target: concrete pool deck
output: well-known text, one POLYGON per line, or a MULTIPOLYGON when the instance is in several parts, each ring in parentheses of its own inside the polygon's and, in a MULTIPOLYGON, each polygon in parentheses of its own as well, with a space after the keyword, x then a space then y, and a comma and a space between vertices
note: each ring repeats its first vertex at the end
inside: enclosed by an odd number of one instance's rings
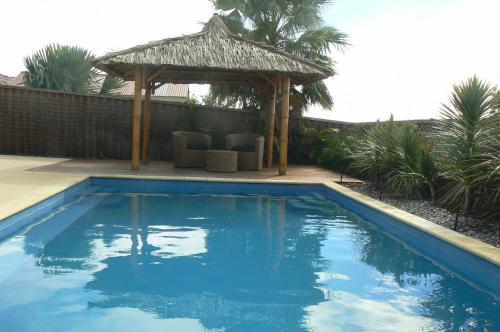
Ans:
MULTIPOLYGON (((340 174, 316 166, 302 165, 289 165, 288 176, 282 177, 277 175, 278 171, 274 168, 261 171, 239 171, 235 173, 217 173, 207 172, 203 169, 179 169, 174 167, 172 162, 152 162, 148 165, 141 165, 141 170, 136 172, 130 170, 130 161, 122 160, 85 160, 56 158, 0 155, 0 220, 14 214, 66 189, 71 186, 91 176, 112 177, 132 177, 185 180, 243 181, 247 182, 258 181, 301 182, 305 183, 340 182, 340 174)), ((344 176, 342 180, 346 182, 361 182, 356 179, 344 176)))
MULTIPOLYGON (((287 177, 277 177, 277 170, 273 169, 256 172, 241 171, 236 173, 211 173, 198 169, 176 169, 171 162, 153 162, 149 165, 141 165, 141 171, 136 172, 130 171, 130 161, 106 160, 76 160, 57 158, 32 157, 0 155, 0 221, 39 202, 64 190, 71 186, 92 176, 161 179, 244 182, 270 182, 322 184, 328 187, 389 216, 493 263, 500 266, 500 250, 481 241, 468 237, 389 205, 351 190, 336 183, 340 181, 340 174, 314 166, 290 165, 287 177)), ((359 180, 343 176, 342 181, 347 182, 359 182, 359 180)))

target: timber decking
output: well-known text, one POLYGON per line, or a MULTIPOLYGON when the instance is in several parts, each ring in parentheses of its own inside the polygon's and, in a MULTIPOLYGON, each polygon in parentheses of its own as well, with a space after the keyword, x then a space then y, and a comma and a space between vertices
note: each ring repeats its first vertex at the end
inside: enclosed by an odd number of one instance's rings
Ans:
MULTIPOLYGON (((130 161, 126 160, 94 160, 72 159, 46 165, 29 169, 29 171, 38 172, 77 173, 82 173, 92 175, 129 175, 152 176, 206 178, 222 178, 266 180, 278 180, 308 182, 322 182, 327 181, 340 182, 341 178, 341 174, 312 165, 288 165, 288 169, 287 176, 283 177, 278 176, 277 165, 271 168, 266 168, 261 171, 239 171, 235 173, 216 173, 208 172, 203 169, 191 168, 175 168, 173 162, 165 161, 151 161, 148 165, 143 164, 138 172, 130 170, 130 161)), ((343 175, 342 182, 361 182, 360 180, 343 175)))

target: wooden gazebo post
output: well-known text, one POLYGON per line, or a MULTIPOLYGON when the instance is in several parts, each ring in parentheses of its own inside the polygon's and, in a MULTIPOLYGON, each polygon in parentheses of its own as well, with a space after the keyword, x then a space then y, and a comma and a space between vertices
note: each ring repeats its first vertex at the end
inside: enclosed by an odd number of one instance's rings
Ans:
POLYGON ((266 165, 268 168, 272 167, 273 159, 274 138, 275 116, 276 94, 276 85, 270 85, 268 92, 268 106, 267 129, 267 142, 266 161, 266 165))
POLYGON ((135 69, 135 84, 134 107, 133 116, 132 131, 132 170, 139 170, 140 164, 140 144, 141 124, 142 84, 143 78, 142 71, 142 66, 136 64, 135 69))
POLYGON ((151 113, 151 108, 150 104, 151 94, 151 86, 154 82, 146 82, 145 92, 144 105, 144 113, 143 136, 143 163, 148 164, 150 160, 150 135, 151 113))
POLYGON ((290 82, 290 77, 287 75, 283 75, 281 78, 281 94, 282 98, 281 105, 281 117, 280 140, 280 150, 279 171, 279 175, 286 175, 287 169, 287 163, 288 141, 288 132, 289 110, 289 104, 290 82))

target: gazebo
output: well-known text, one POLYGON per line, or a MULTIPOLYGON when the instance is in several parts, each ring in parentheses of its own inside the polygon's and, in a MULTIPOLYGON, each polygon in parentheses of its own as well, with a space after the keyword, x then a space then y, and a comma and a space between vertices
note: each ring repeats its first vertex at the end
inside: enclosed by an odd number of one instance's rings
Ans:
POLYGON ((230 32, 218 15, 214 15, 199 33, 156 41, 124 50, 110 53, 96 59, 94 63, 95 67, 109 74, 120 77, 126 81, 135 81, 135 96, 132 131, 132 170, 139 170, 140 164, 141 112, 144 107, 143 140, 143 162, 148 164, 150 157, 150 100, 152 91, 167 83, 217 83, 247 85, 252 85, 268 91, 267 116, 266 158, 267 166, 271 167, 272 163, 275 111, 277 91, 281 93, 281 112, 279 174, 286 175, 287 167, 289 100, 290 84, 300 85, 310 83, 327 78, 333 74, 331 70, 303 58, 294 56, 276 48, 249 40, 230 32), (144 105, 142 105, 142 89, 144 89, 144 105))

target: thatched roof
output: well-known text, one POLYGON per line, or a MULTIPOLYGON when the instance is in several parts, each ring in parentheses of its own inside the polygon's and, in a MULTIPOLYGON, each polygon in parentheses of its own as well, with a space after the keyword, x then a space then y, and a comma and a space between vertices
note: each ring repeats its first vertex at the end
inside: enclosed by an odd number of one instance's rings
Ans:
POLYGON ((147 67, 149 73, 157 73, 155 80, 160 82, 181 83, 263 83, 270 74, 286 74, 290 75, 292 83, 299 84, 320 80, 330 76, 334 73, 329 69, 302 58, 294 56, 273 47, 248 40, 229 31, 218 15, 214 15, 200 32, 180 37, 160 40, 137 46, 121 51, 109 53, 95 60, 96 67, 108 73, 120 76, 126 80, 134 80, 134 65, 142 65, 147 67))

